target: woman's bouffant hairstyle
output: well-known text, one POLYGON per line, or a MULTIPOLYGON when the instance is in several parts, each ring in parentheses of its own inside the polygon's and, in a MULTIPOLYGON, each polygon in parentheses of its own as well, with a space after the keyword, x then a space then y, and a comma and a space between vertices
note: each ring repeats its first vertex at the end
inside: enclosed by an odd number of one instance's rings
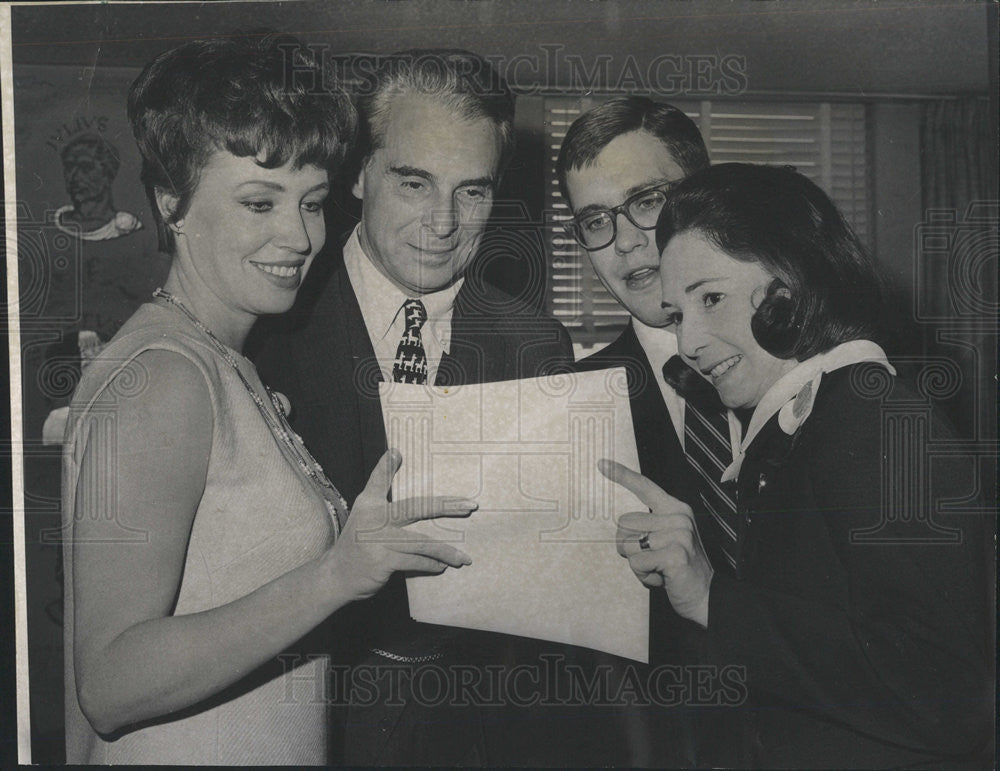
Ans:
MULTIPOLYGON (((717 165, 688 177, 671 190, 659 218, 655 234, 660 254, 672 238, 684 232, 697 232, 734 259, 758 263, 774 277, 752 319, 751 328, 755 339, 771 356, 802 361, 850 340, 877 338, 883 285, 867 252, 828 196, 815 184, 792 168, 729 163, 717 165)), ((665 262, 661 269, 670 270, 665 262)))
POLYGON ((211 154, 221 150, 240 157, 255 157, 263 168, 278 168, 290 162, 297 168, 309 164, 337 172, 357 134, 357 115, 350 100, 306 47, 293 37, 268 32, 189 42, 163 53, 148 64, 130 88, 127 105, 130 124, 142 157, 141 177, 157 223, 161 251, 173 253, 174 239, 168 225, 184 217, 201 173, 211 154), (157 188, 177 196, 178 207, 164 220, 156 201, 157 188))

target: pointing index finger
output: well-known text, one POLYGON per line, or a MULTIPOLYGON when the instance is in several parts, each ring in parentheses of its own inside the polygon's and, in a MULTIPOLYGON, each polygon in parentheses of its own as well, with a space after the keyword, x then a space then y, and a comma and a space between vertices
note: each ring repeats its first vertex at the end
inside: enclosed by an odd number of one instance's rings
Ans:
POLYGON ((667 493, 649 479, 621 464, 607 459, 600 459, 598 463, 598 468, 605 477, 627 489, 637 496, 643 503, 653 511, 668 512, 688 509, 685 504, 667 493))

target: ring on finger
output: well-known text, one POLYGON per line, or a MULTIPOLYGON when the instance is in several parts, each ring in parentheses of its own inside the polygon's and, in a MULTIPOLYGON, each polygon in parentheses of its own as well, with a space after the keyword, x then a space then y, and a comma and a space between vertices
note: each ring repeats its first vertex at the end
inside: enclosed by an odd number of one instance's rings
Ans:
POLYGON ((651 546, 649 541, 650 533, 648 532, 642 535, 638 540, 638 543, 641 550, 650 550, 651 546))

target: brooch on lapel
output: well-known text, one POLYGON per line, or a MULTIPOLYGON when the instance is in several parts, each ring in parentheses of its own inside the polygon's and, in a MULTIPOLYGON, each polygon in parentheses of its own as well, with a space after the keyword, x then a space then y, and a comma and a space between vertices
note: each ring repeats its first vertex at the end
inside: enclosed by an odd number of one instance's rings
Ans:
POLYGON ((783 432, 789 435, 793 435, 810 415, 814 404, 814 398, 822 376, 821 372, 811 381, 806 383, 793 398, 778 411, 778 423, 783 432))

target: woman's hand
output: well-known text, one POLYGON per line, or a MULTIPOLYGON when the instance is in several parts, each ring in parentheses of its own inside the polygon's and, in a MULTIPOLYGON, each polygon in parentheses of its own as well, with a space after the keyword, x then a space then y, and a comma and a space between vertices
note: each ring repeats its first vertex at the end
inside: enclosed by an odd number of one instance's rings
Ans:
POLYGON ((620 555, 627 558, 634 573, 645 586, 664 588, 675 611, 683 617, 707 627, 709 591, 713 572, 702 545, 690 507, 669 495, 647 478, 615 462, 602 459, 597 466, 603 475, 634 493, 649 508, 649 512, 635 512, 622 515, 618 521, 617 548, 620 555))
POLYGON ((436 572, 471 562, 461 551, 402 529, 406 523, 431 516, 468 514, 476 504, 459 499, 429 498, 390 504, 385 499, 400 461, 398 451, 383 458, 356 504, 342 537, 322 554, 228 602, 199 612, 173 614, 194 523, 206 482, 213 437, 211 397, 203 373, 193 362, 175 352, 155 350, 137 356, 147 386, 117 396, 113 432, 94 431, 83 451, 72 521, 75 689, 82 710, 97 732, 105 733, 192 706, 230 686, 282 651, 347 603, 376 592, 396 569, 436 572))
POLYGON ((378 592, 395 571, 441 574, 448 566, 457 568, 471 563, 471 557, 454 547, 405 529, 406 525, 421 520, 444 516, 457 517, 466 516, 479 507, 477 503, 468 499, 438 496, 406 499, 389 503, 387 499, 393 479, 403 460, 398 450, 390 449, 383 456, 373 471, 365 488, 357 498, 343 531, 329 554, 337 580, 352 600, 367 598, 378 592))

